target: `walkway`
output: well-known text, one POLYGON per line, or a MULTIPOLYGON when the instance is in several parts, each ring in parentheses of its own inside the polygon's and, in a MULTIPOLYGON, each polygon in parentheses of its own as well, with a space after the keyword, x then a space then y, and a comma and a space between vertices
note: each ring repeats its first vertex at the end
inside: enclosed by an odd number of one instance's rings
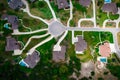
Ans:
POLYGON ((49 28, 45 29, 40 29, 35 31, 27 32, 20 32, 17 30, 16 30, 11 34, 14 35, 23 35, 32 34, 40 32, 47 31, 48 29, 49 28))
POLYGON ((48 33, 43 35, 37 36, 33 36, 29 38, 29 39, 22 50, 21 50, 19 54, 23 54, 22 53, 26 48, 28 46, 32 39, 37 39, 45 37, 49 35, 48 33))
POLYGON ((27 54, 32 54, 36 49, 37 48, 42 45, 51 40, 55 37, 51 36, 50 37, 39 43, 35 46, 31 48, 27 54))
POLYGON ((49 0, 45 0, 45 1, 48 5, 48 6, 50 9, 52 14, 55 21, 57 21, 57 19, 55 13, 50 4, 49 0))
POLYGON ((32 15, 30 12, 28 2, 26 0, 22 0, 22 1, 26 6, 26 8, 21 10, 23 10, 23 11, 28 13, 29 16, 34 18, 37 19, 38 19, 48 25, 49 23, 43 19, 37 16, 32 15))

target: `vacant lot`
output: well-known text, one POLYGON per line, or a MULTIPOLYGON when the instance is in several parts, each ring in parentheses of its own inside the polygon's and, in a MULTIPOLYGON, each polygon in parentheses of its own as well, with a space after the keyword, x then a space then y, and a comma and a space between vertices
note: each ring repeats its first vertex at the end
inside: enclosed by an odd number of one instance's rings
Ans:
POLYGON ((116 27, 116 23, 114 22, 107 22, 106 25, 107 28, 115 28, 116 27))
POLYGON ((81 27, 94 27, 94 23, 90 21, 82 21, 81 23, 81 27))

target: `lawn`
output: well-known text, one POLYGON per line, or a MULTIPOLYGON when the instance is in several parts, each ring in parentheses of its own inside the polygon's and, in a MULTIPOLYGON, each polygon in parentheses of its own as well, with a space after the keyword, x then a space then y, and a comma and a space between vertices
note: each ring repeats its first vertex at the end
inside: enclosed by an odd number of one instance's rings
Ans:
POLYGON ((18 41, 22 41, 25 45, 26 43, 30 37, 38 35, 42 35, 48 33, 45 31, 41 32, 35 33, 34 34, 22 35, 12 36, 15 37, 18 41))
POLYGON ((55 5, 54 1, 51 1, 50 3, 57 17, 58 18, 59 18, 62 23, 66 26, 67 24, 67 22, 70 16, 70 10, 58 9, 58 7, 59 6, 55 5))
POLYGON ((114 16, 111 12, 109 15, 111 20, 115 20, 119 18, 119 14, 114 14, 114 16))
POLYGON ((34 15, 38 16, 42 18, 47 19, 49 20, 53 17, 51 12, 46 2, 44 1, 37 1, 35 2, 30 4, 30 12, 34 15))
POLYGON ((101 40, 102 42, 106 41, 110 41, 108 42, 113 43, 113 37, 112 33, 108 32, 101 32, 101 40))
MULTIPOLYGON (((0 1, 0 7, 2 4, 2 7, 0 9, 0 16, 3 14, 15 15, 19 17, 18 18, 23 20, 23 24, 27 27, 30 27, 33 31, 36 30, 43 28, 47 28, 47 25, 41 21, 40 20, 31 18, 28 14, 23 12, 20 10, 13 10, 9 8, 7 1, 0 1), (3 8, 3 6, 4 6, 4 7, 3 8)), ((21 23, 19 23, 20 28, 19 26, 20 30, 21 31, 29 31, 23 28, 22 27, 21 23)), ((0 23, 0 25, 1 25, 1 24, 0 23)))
POLYGON ((78 1, 72 0, 73 6, 73 19, 72 19, 70 24, 73 28, 73 26, 77 26, 78 23, 76 23, 80 20, 79 19, 87 17, 85 18, 91 18, 93 15, 93 8, 92 10, 93 6, 92 8, 92 2, 91 4, 88 8, 84 7, 81 5, 80 5, 78 1))
POLYGON ((82 35, 82 31, 74 31, 74 36, 76 37, 78 35, 82 35))
POLYGON ((86 32, 88 31, 84 32, 84 38, 87 43, 89 47, 93 48, 97 45, 96 44, 100 42, 99 37, 99 32, 86 32))
POLYGON ((29 45, 28 45, 24 51, 25 52, 27 52, 33 47, 42 41, 43 41, 49 37, 50 35, 47 36, 42 38, 34 39, 31 40, 29 45))
POLYGON ((103 22, 107 19, 108 19, 107 14, 102 12, 100 9, 99 12, 97 14, 97 23, 101 28, 103 26, 103 22))
POLYGON ((91 52, 89 48, 86 49, 88 50, 85 50, 83 54, 77 54, 77 56, 81 61, 82 62, 86 62, 93 59, 92 54, 91 56, 91 52))

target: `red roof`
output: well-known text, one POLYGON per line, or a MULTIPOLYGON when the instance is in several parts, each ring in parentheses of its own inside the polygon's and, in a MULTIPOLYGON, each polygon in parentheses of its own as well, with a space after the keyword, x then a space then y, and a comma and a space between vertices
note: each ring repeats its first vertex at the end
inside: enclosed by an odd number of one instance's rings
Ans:
POLYGON ((104 43, 104 44, 99 46, 99 52, 102 57, 109 57, 111 52, 109 43, 104 43))

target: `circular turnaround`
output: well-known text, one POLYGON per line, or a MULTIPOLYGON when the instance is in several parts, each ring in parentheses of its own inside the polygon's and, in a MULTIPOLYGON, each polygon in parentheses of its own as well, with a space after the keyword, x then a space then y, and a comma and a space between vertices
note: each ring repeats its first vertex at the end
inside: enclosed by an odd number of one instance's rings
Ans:
POLYGON ((51 22, 48 28, 49 33, 55 37, 58 37, 59 36, 66 30, 64 25, 57 21, 52 21, 54 22, 51 22))

